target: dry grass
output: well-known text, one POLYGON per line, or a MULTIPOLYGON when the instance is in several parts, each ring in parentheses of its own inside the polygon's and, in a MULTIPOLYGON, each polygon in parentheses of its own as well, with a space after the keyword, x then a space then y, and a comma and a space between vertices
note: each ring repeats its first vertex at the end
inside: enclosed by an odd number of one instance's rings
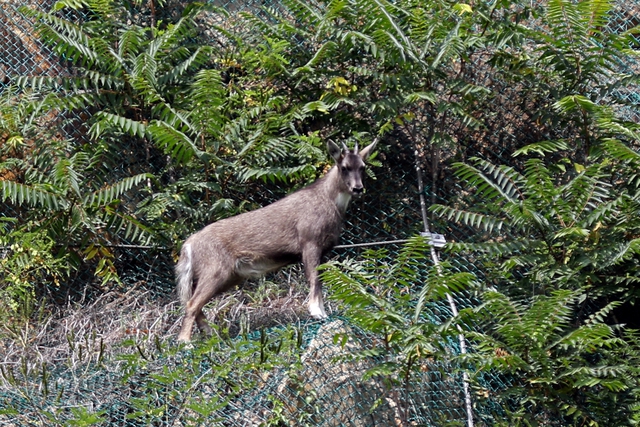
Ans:
MULTIPOLYGON (((122 347, 123 342, 134 339, 142 345, 152 346, 156 340, 172 343, 179 331, 183 313, 175 295, 159 298, 141 286, 135 286, 123 292, 110 291, 87 303, 81 304, 72 304, 62 307, 47 307, 39 320, 23 322, 18 325, 4 325, 0 331, 0 367, 4 369, 22 368, 37 369, 44 364, 51 366, 71 365, 76 366, 114 356, 132 350, 122 347)), ((247 283, 243 287, 213 299, 204 310, 211 324, 218 325, 220 332, 231 336, 257 329, 295 322, 308 317, 306 303, 308 288, 300 266, 292 266, 264 279, 247 283)))

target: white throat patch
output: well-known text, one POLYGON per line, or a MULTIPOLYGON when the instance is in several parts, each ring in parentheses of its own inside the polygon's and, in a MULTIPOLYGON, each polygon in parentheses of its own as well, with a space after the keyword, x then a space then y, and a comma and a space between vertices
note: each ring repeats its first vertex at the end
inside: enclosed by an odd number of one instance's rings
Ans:
POLYGON ((352 196, 348 193, 339 192, 335 200, 337 207, 341 212, 345 212, 352 196))

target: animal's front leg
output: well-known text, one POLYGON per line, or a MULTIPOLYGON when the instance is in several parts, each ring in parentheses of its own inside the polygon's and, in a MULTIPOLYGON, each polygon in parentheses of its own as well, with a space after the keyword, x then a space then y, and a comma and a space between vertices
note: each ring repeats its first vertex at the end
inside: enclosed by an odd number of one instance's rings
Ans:
POLYGON ((322 284, 320 281, 317 269, 320 264, 322 252, 321 249, 313 245, 307 245, 303 251, 303 262, 307 279, 309 283, 310 289, 308 308, 311 316, 318 319, 324 319, 328 317, 325 311, 322 292, 322 284))

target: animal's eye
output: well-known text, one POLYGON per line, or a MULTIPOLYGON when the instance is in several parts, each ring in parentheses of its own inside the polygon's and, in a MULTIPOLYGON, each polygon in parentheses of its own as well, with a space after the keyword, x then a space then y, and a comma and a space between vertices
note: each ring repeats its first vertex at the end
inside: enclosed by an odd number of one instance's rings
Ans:
POLYGON ((349 167, 345 166, 342 166, 341 169, 343 173, 346 173, 350 171, 349 167))

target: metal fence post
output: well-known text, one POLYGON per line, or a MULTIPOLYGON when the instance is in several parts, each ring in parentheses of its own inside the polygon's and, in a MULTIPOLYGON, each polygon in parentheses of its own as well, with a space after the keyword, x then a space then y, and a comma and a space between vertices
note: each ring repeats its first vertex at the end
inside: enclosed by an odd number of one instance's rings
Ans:
MULTIPOLYGON (((417 175, 421 211, 424 228, 424 234, 431 235, 427 213, 426 201, 424 194, 424 185, 422 177, 422 173, 420 165, 418 148, 415 148, 415 167, 417 175)), ((463 371, 463 386, 465 398, 465 404, 467 416, 467 427, 474 427, 473 408, 469 384, 469 377, 468 373, 463 371)), ((442 275, 442 270, 436 249, 436 245, 432 243, 430 246, 430 254, 433 262, 439 275, 442 275)), ((466 342, 460 326, 458 325, 459 334, 458 337, 461 354, 467 354, 467 349, 466 342)), ((447 298, 453 317, 458 316, 458 311, 454 300, 451 294, 447 292, 447 298)))

